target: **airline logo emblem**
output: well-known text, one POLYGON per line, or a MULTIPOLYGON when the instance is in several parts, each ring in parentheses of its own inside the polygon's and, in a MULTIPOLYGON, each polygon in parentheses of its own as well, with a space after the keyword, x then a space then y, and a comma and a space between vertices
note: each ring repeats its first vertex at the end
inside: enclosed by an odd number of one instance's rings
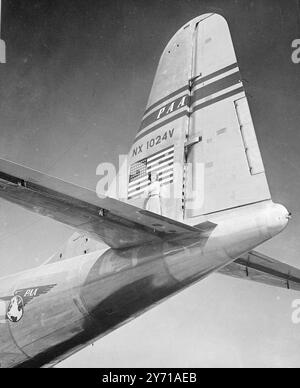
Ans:
POLYGON ((6 318, 10 321, 14 323, 20 321, 24 315, 24 308, 26 304, 30 303, 33 299, 49 292, 52 288, 56 286, 56 284, 51 284, 49 285, 20 289, 16 290, 13 296, 0 297, 0 300, 9 302, 7 307, 6 318))
POLYGON ((24 314, 24 302, 21 296, 17 295, 13 297, 10 302, 7 311, 7 318, 12 322, 17 322, 21 320, 24 314))

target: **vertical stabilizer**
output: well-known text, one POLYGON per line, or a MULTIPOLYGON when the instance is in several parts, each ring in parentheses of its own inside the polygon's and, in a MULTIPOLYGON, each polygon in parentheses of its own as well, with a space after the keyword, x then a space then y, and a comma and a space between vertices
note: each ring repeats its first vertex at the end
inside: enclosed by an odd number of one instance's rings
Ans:
POLYGON ((142 122, 129 155, 128 200, 138 206, 145 207, 145 193, 147 189, 149 173, 154 171, 158 176, 161 187, 161 202, 163 215, 179 220, 190 218, 270 199, 270 194, 248 104, 231 37, 227 23, 222 16, 215 14, 206 14, 195 19, 188 23, 177 32, 168 44, 160 60, 142 122))

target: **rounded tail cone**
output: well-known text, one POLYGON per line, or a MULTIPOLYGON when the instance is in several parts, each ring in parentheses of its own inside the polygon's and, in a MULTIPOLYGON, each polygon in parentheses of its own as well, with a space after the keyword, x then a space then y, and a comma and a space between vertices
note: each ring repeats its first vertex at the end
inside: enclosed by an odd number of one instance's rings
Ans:
POLYGON ((269 209, 268 208, 267 221, 268 229, 271 235, 274 236, 276 235, 285 229, 288 224, 288 223, 291 218, 291 213, 282 205, 273 203, 269 209))

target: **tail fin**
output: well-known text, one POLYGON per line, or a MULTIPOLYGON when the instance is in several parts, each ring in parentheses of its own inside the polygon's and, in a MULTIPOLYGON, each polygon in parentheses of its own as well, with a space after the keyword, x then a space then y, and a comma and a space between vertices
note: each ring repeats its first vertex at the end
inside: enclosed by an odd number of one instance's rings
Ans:
POLYGON ((179 220, 194 217, 265 200, 270 198, 269 190, 250 112, 228 26, 224 18, 216 14, 206 14, 193 20, 178 31, 168 44, 160 60, 144 116, 129 155, 129 167, 128 200, 143 208, 145 199, 143 195, 148 185, 148 173, 154 171, 158 174, 161 187, 161 205, 163 215, 179 220))

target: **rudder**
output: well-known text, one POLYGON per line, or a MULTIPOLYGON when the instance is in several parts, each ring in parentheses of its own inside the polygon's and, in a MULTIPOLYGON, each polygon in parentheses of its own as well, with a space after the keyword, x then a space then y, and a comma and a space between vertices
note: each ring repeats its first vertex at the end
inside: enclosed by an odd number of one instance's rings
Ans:
POLYGON ((250 112, 229 29, 226 20, 219 15, 215 14, 195 25, 195 31, 193 45, 194 56, 191 86, 190 113, 188 141, 189 145, 186 153, 185 208, 185 217, 191 217, 208 214, 265 200, 270 198, 269 190, 250 112), (202 139, 195 144, 192 139, 202 139))

